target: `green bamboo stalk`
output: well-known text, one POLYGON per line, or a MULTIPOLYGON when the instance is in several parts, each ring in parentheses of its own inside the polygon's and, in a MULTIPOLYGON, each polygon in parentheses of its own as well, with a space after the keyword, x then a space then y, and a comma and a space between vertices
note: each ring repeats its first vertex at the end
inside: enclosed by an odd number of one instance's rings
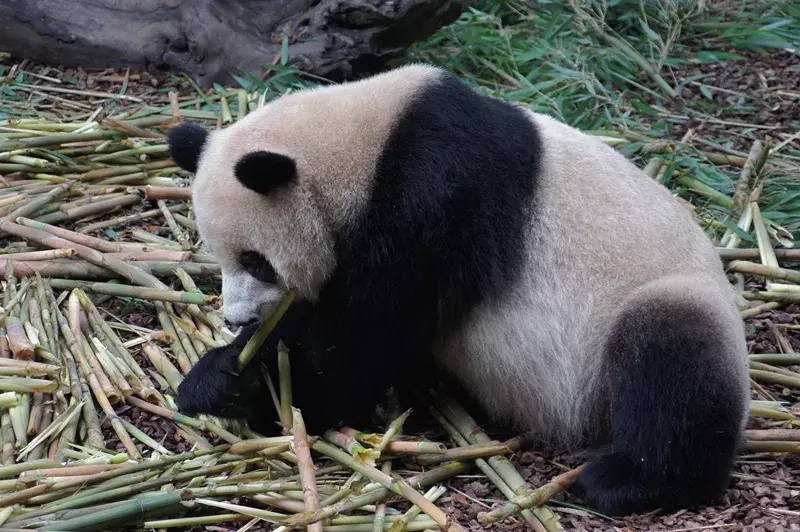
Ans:
POLYGON ((80 257, 92 263, 109 269, 132 282, 141 286, 167 291, 169 287, 154 277, 136 267, 88 247, 50 234, 42 231, 26 227, 4 220, 0 220, 0 230, 38 243, 46 247, 59 248, 74 248, 80 257))
POLYGON ((163 214, 169 228, 176 240, 184 250, 191 250, 192 246, 191 242, 186 234, 182 230, 171 213, 168 209, 166 203, 163 199, 158 199, 157 204, 163 214))
MULTIPOLYGON (((85 234, 101 229, 128 225, 132 223, 162 215, 161 209, 152 209, 143 212, 119 217, 86 225, 78 229, 78 233, 85 234)), ((188 208, 185 204, 169 206, 170 213, 180 212, 188 208)))
POLYGON ((194 293, 120 284, 73 280, 69 279, 50 279, 49 283, 54 289, 69 290, 77 288, 90 292, 120 297, 129 297, 153 301, 159 301, 185 303, 206 304, 214 302, 218 297, 194 293))
POLYGON ((486 525, 500 521, 524 509, 530 508, 544 504, 554 495, 562 491, 574 483, 585 468, 585 464, 553 478, 548 484, 526 494, 518 496, 500 507, 489 512, 482 512, 478 514, 478 520, 481 524, 486 525))
MULTIPOLYGON (((485 444, 492 441, 479 427, 477 423, 460 404, 451 398, 442 398, 442 414, 470 444, 485 444)), ((513 492, 517 496, 525 495, 530 491, 527 486, 523 477, 509 460, 502 456, 492 456, 486 462, 513 492)), ((553 523, 558 521, 549 509, 542 507, 533 511, 533 520, 529 514, 524 516, 535 530, 542 532, 548 530, 546 523, 553 523)))
MULTIPOLYGON (((252 335, 239 355, 238 360, 240 369, 244 368, 256 354, 268 336, 272 331, 288 309, 294 300, 295 296, 295 291, 289 291, 276 308, 270 317, 262 322, 256 331, 252 335)), ((284 421, 288 424, 289 416, 284 421)))
POLYGON ((99 201, 93 202, 67 209, 63 209, 36 217, 35 220, 42 223, 54 224, 77 219, 108 212, 117 207, 126 207, 140 203, 142 200, 141 196, 134 194, 127 194, 120 197, 111 198, 99 201))
POLYGON ((23 217, 36 212, 56 198, 66 193, 74 186, 75 182, 69 182, 58 186, 48 193, 34 199, 24 204, 6 216, 7 219, 11 220, 15 220, 19 217, 23 217))
POLYGON ((219 524, 244 520, 250 520, 250 517, 239 513, 224 513, 220 514, 193 517, 153 520, 144 522, 143 527, 149 529, 188 528, 202 525, 219 524))
MULTIPOLYGON (((330 506, 326 506, 311 514, 304 513, 290 516, 281 523, 290 528, 305 526, 311 523, 330 518, 375 503, 388 497, 393 492, 384 487, 379 487, 367 492, 353 496, 330 506)), ((412 486, 416 486, 421 489, 465 472, 469 469, 469 464, 461 462, 452 462, 408 478, 405 482, 412 486)))
MULTIPOLYGON (((390 526, 388 532, 402 532, 407 529, 408 524, 416 519, 422 510, 418 506, 414 505, 390 526)), ((428 490, 425 494, 424 497, 432 503, 439 499, 447 491, 445 487, 441 486, 437 486, 428 490)))
MULTIPOLYGON (((298 460, 298 467, 301 485, 303 490, 303 494, 305 511, 311 513, 315 512, 319 510, 319 504, 314 465, 311 455, 308 439, 304 422, 300 411, 296 408, 292 408, 292 424, 294 439, 294 445, 298 460)), ((308 525, 308 532, 322 532, 322 523, 318 522, 308 525)))
POLYGON ((160 512, 175 508, 181 508, 183 504, 192 498, 190 493, 186 491, 178 491, 164 494, 155 497, 130 501, 117 507, 49 525, 39 528, 44 532, 52 531, 89 532, 100 532, 115 528, 135 520, 141 520, 149 514, 160 512))
POLYGON ((776 354, 759 354, 749 355, 749 360, 774 365, 800 365, 800 353, 788 353, 780 354, 774 353, 776 354))
MULTIPOLYGON (((161 469, 172 464, 193 460, 204 456, 217 455, 227 451, 228 445, 219 446, 182 453, 159 459, 139 462, 121 468, 108 471, 89 477, 83 477, 74 482, 74 486, 84 486, 84 490, 75 495, 53 503, 45 507, 32 510, 25 514, 25 518, 32 518, 67 509, 77 508, 98 501, 91 498, 99 495, 101 499, 118 497, 119 493, 110 493, 110 491, 122 487, 130 486, 130 476, 142 472, 161 469), (94 487, 86 487, 93 484, 98 484, 94 487)), ((193 478, 193 475, 185 476, 177 475, 171 478, 161 479, 162 483, 155 483, 145 487, 156 487, 183 479, 193 478)), ((198 477, 209 473, 208 469, 202 469, 194 472, 198 477)), ((136 489, 130 489, 128 494, 135 493, 136 489)), ((220 470, 225 470, 231 466, 226 465, 220 470)), ((143 486, 136 486, 137 490, 143 486)), ((64 488, 70 486, 65 484, 64 488)))
POLYGON ((418 492, 408 483, 402 479, 390 477, 374 467, 370 467, 359 462, 348 454, 325 442, 317 440, 313 444, 311 448, 347 466, 373 481, 378 483, 385 488, 399 495, 420 507, 442 530, 450 530, 455 531, 464 529, 457 522, 453 522, 450 518, 418 492))
POLYGON ((278 349, 279 391, 280 389, 281 418, 282 424, 285 430, 289 430, 292 425, 292 397, 291 374, 289 356, 283 342, 279 342, 278 349))
POLYGON ((143 399, 153 402, 157 401, 160 395, 156 390, 150 379, 117 335, 111 328, 85 293, 78 289, 75 292, 85 311, 91 325, 96 335, 117 355, 124 361, 138 379, 138 385, 136 388, 143 399))

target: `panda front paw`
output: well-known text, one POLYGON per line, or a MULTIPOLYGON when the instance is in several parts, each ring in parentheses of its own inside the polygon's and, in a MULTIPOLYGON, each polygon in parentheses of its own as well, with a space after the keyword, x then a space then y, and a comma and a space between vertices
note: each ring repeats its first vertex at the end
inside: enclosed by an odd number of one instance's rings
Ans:
MULTIPOLYGON (((259 391, 258 375, 248 366, 241 375, 237 369, 239 349, 233 346, 227 346, 210 350, 205 354, 186 376, 178 389, 177 405, 180 411, 190 415, 200 413, 227 418, 246 418, 253 405, 253 394, 259 391)), ((252 364, 256 369, 259 364, 252 364)))

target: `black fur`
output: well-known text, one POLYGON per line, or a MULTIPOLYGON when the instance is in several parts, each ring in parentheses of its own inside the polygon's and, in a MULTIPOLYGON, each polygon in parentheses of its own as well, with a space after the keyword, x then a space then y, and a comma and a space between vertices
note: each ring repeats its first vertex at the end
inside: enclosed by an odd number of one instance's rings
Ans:
POLYGON ((208 132, 199 124, 184 122, 170 129, 167 133, 167 139, 172 160, 180 167, 189 172, 195 173, 202 150, 208 136, 208 132))
POLYGON ((731 369, 721 363, 719 335, 713 328, 714 320, 691 305, 654 301, 630 310, 618 319, 607 347, 612 372, 609 388, 611 403, 611 449, 590 463, 579 479, 577 486, 589 506, 610 515, 625 515, 659 509, 674 510, 713 502, 725 489, 740 437, 739 424, 746 400, 741 391, 730 387, 736 380, 731 369))
MULTIPOLYGON (((422 90, 404 111, 378 162, 370 204, 357 221, 336 235, 337 270, 321 292, 317 304, 304 309, 307 321, 300 327, 287 326, 281 334, 290 351, 293 377, 298 379, 293 395, 311 433, 317 433, 344 422, 355 425, 368 419, 390 385, 427 386, 421 376, 430 374, 430 356, 436 333, 451 326, 486 298, 497 297, 515 282, 523 261, 539 167, 541 139, 523 111, 503 102, 479 95, 451 76, 422 90)), ((192 407, 230 402, 216 386, 206 386, 206 369, 197 369, 185 379, 200 383, 182 388, 182 404, 192 407)), ((275 364, 274 347, 264 349, 266 363, 275 364)))
POLYGON ((296 168, 295 161, 290 157, 279 153, 264 151, 248 153, 237 162, 234 171, 235 177, 246 187, 263 195, 267 195, 277 187, 288 184, 296 175, 296 168))

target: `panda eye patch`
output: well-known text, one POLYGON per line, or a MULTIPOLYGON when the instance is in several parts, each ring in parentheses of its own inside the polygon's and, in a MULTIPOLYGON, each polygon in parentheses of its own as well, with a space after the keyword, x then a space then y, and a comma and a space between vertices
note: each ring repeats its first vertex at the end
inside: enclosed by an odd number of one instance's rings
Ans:
POLYGON ((244 251, 239 258, 240 263, 247 273, 258 280, 265 283, 272 284, 277 284, 277 273, 267 259, 261 254, 255 251, 244 251))

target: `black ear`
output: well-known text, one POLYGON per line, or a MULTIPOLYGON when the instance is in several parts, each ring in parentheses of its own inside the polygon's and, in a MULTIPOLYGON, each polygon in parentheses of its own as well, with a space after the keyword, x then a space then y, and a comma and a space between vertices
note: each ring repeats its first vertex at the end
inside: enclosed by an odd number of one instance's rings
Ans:
POLYGON ((167 138, 172 160, 180 167, 189 172, 195 173, 202 149, 209 134, 200 124, 188 123, 182 123, 170 129, 167 134, 167 138))
POLYGON ((246 187, 263 195, 269 195, 275 188, 289 183, 296 175, 296 168, 295 161, 290 157, 279 153, 263 151, 247 153, 237 162, 234 172, 237 179, 246 187))

